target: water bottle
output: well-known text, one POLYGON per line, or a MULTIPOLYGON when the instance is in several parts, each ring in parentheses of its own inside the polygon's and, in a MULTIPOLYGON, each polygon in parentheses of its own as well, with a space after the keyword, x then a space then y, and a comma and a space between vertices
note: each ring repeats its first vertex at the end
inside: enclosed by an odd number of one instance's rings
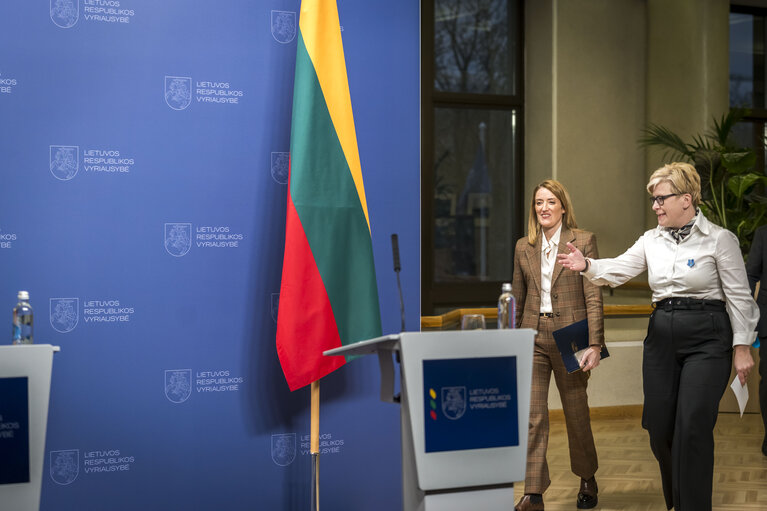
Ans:
POLYGON ((33 311, 29 301, 29 293, 26 291, 18 291, 18 303, 13 309, 13 323, 12 342, 14 345, 29 344, 33 344, 33 311))
POLYGON ((512 290, 511 283, 503 283, 502 288, 502 293, 498 300, 498 310, 497 329, 511 329, 515 328, 515 312, 516 307, 515 300, 512 294, 512 290))

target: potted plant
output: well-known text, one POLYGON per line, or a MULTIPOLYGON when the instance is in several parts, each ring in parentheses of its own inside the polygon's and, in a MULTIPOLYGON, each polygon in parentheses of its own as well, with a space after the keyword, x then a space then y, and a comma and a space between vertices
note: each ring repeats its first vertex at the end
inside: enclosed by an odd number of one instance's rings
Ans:
POLYGON ((645 147, 654 146, 665 148, 664 161, 685 161, 693 164, 701 176, 701 210, 709 220, 735 233, 739 240, 742 253, 747 256, 755 229, 767 221, 767 198, 764 193, 767 178, 762 168, 756 168, 756 156, 753 150, 736 144, 733 135, 733 128, 746 114, 746 110, 734 109, 719 119, 713 118, 714 127, 702 134, 694 135, 691 142, 685 142, 680 136, 663 126, 651 123, 638 142, 645 147))

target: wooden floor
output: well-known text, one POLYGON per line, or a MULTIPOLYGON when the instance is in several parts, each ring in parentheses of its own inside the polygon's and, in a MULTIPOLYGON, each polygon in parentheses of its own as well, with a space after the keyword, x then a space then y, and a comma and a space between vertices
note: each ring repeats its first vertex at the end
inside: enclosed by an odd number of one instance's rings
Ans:
MULTIPOLYGON (((603 511, 662 511, 666 509, 662 493, 658 465, 650 450, 647 432, 641 428, 639 411, 623 412, 623 416, 596 413, 592 409, 592 426, 598 451, 600 467, 596 475, 599 488, 599 504, 596 509, 603 511)), ((720 413, 715 433, 715 469, 713 489, 713 510, 736 511, 767 510, 767 458, 760 451, 765 432, 759 414, 747 414, 741 419, 738 414, 720 413)), ((570 470, 565 427, 560 413, 552 412, 548 458, 552 484, 544 495, 545 510, 549 511, 574 510, 579 480, 570 470)), ((524 492, 524 484, 516 484, 514 489, 517 500, 524 492)))

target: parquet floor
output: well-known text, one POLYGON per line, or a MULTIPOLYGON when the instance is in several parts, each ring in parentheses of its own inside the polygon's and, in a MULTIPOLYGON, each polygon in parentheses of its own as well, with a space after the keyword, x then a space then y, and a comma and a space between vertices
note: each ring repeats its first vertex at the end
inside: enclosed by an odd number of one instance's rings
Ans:
MULTIPOLYGON (((600 491, 598 511, 665 511, 657 463, 650 450, 647 432, 641 428, 639 407, 617 417, 614 413, 600 414, 596 409, 592 409, 592 424, 599 457, 600 467, 596 475, 600 491)), ((741 420, 738 414, 720 413, 715 433, 716 448, 713 493, 713 511, 767 511, 767 458, 760 451, 764 432, 761 417, 757 414, 745 414, 741 420)), ((552 412, 548 457, 552 484, 544 495, 546 511, 574 511, 579 480, 570 470, 565 426, 560 412, 552 412)), ((524 492, 524 483, 517 483, 514 489, 517 500, 524 492)))

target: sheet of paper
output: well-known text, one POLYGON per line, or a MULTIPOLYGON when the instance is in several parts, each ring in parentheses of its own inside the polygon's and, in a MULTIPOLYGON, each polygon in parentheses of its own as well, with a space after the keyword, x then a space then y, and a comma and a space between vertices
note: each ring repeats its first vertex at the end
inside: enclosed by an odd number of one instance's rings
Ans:
POLYGON ((742 386, 736 373, 735 377, 730 386, 734 393, 739 406, 740 415, 742 418, 748 399, 749 395, 747 386, 742 386))

